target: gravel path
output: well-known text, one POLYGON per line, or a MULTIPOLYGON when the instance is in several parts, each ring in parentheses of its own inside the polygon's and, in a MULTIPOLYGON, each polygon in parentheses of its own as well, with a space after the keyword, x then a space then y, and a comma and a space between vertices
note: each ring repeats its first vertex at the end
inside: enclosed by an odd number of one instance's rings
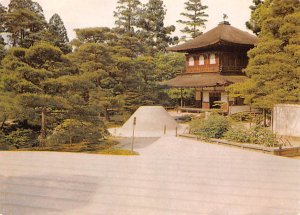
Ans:
POLYGON ((166 136, 147 146, 137 149, 141 155, 128 157, 62 153, 38 152, 0 152, 0 214, 7 215, 37 215, 70 214, 87 215, 91 214, 116 215, 198 215, 300 215, 300 160, 279 157, 217 145, 206 144, 187 139, 166 136))

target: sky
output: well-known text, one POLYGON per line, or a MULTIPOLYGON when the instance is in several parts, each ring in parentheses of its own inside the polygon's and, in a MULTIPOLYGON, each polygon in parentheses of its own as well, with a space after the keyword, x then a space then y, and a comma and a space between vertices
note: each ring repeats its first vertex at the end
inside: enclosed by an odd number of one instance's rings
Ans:
MULTIPOLYGON (((117 4, 117 0, 34 0, 42 6, 46 18, 49 22, 50 17, 55 13, 59 14, 63 20, 68 32, 68 36, 72 39, 75 37, 75 33, 72 29, 90 27, 114 27, 114 21, 113 12, 117 4)), ((249 7, 253 0, 203 0, 203 4, 209 6, 206 11, 209 16, 205 31, 212 29, 223 19, 223 13, 227 14, 229 18, 228 20, 231 24, 231 25, 246 31, 245 23, 250 17, 250 11, 249 7)), ((163 0, 167 10, 165 25, 176 25, 176 30, 175 35, 180 36, 180 28, 182 28, 176 21, 184 18, 179 15, 184 11, 184 2, 187 0, 163 0)), ((3 5, 7 6, 10 0, 0 0, 3 5)), ((148 0, 142 0, 143 3, 148 0)))

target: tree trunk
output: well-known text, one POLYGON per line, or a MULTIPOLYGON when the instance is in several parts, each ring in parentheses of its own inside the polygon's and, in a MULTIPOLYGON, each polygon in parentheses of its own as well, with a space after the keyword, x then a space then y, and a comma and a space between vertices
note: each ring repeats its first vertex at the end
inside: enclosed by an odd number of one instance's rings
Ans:
POLYGON ((45 141, 46 137, 46 133, 45 118, 45 111, 43 108, 42 112, 41 123, 41 137, 40 135, 41 139, 40 144, 42 146, 44 146, 45 141))
POLYGON ((267 127, 267 121, 266 123, 267 119, 267 116, 266 109, 263 109, 263 126, 266 127, 267 127))
POLYGON ((110 121, 110 117, 108 109, 105 109, 105 117, 107 121, 110 121))
POLYGON ((68 130, 69 136, 69 144, 72 145, 72 140, 71 129, 68 130))
POLYGON ((7 119, 6 115, 4 118, 4 119, 1 124, 1 128, 0 129, 3 130, 5 123, 7 119))

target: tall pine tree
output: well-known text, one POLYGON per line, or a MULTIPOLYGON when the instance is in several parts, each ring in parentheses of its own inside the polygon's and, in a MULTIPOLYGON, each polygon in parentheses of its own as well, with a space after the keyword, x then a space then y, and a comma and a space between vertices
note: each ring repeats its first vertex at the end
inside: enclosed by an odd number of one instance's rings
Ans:
POLYGON ((63 22, 61 18, 58 14, 55 14, 50 18, 49 23, 49 28, 50 32, 54 34, 54 35, 58 37, 60 42, 65 43, 69 42, 69 37, 68 39, 67 31, 63 22))
POLYGON ((297 0, 266 0, 260 7, 260 21, 261 31, 259 35, 259 41, 257 45, 254 49, 250 50, 248 54, 250 59, 249 64, 245 71, 247 76, 251 79, 243 83, 231 85, 228 89, 234 96, 241 96, 245 98, 245 102, 257 108, 266 109, 271 109, 274 104, 283 103, 299 103, 300 101, 300 44, 299 36, 300 16, 300 2, 297 0))
POLYGON ((72 50, 71 46, 68 44, 69 40, 65 26, 62 20, 58 14, 55 14, 50 18, 48 26, 49 32, 51 34, 51 38, 48 38, 51 40, 52 44, 58 47, 65 53, 70 53, 72 50))
POLYGON ((11 0, 11 1, 8 7, 8 11, 6 23, 7 32, 10 33, 10 41, 13 46, 29 47, 33 45, 35 41, 39 40, 40 35, 39 34, 46 29, 47 25, 41 6, 36 2, 29 0, 11 0))
POLYGON ((118 0, 116 10, 114 13, 114 17, 116 18, 115 24, 116 24, 118 29, 125 33, 130 33, 134 32, 136 26, 137 20, 137 16, 140 4, 141 4, 139 0, 118 0))
POLYGON ((206 17, 207 19, 208 15, 204 11, 209 7, 202 4, 202 0, 187 0, 185 3, 185 12, 181 13, 182 16, 186 17, 186 20, 178 20, 177 22, 181 24, 185 25, 185 28, 180 31, 185 34, 186 34, 183 38, 183 39, 189 37, 194 38, 202 34, 203 32, 201 31, 205 28, 205 24, 207 21, 206 17))
POLYGON ((162 0, 149 0, 147 4, 144 5, 142 10, 139 16, 138 26, 140 29, 138 33, 145 46, 148 47, 148 50, 151 55, 159 51, 165 51, 165 48, 177 41, 178 39, 177 37, 173 38, 169 35, 176 30, 174 25, 165 27, 164 23, 166 12, 166 10, 162 0))

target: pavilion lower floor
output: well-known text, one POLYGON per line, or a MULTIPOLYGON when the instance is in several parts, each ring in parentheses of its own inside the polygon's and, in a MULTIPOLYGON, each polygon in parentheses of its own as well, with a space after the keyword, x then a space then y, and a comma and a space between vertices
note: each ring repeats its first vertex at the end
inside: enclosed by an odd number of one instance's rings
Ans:
MULTIPOLYGON (((228 94, 225 89, 225 87, 235 83, 240 83, 248 79, 242 75, 233 75, 217 73, 197 73, 193 74, 189 73, 183 73, 170 80, 160 83, 171 88, 175 88, 183 90, 184 89, 195 89, 195 97, 194 108, 197 108, 205 110, 214 109, 221 109, 225 112, 230 113, 234 109, 240 109, 245 112, 247 107, 245 107, 243 99, 239 98, 230 98, 228 94)), ((182 100, 184 99, 181 95, 181 102, 180 106, 183 107, 185 102, 182 100)))
MULTIPOLYGON (((224 112, 233 114, 234 113, 246 111, 250 111, 249 107, 244 105, 244 99, 240 98, 230 98, 228 94, 225 90, 225 87, 209 87, 205 88, 195 88, 195 101, 193 107, 205 110, 216 109, 220 109, 224 112)), ((181 107, 182 106, 186 103, 183 100, 181 107)))

